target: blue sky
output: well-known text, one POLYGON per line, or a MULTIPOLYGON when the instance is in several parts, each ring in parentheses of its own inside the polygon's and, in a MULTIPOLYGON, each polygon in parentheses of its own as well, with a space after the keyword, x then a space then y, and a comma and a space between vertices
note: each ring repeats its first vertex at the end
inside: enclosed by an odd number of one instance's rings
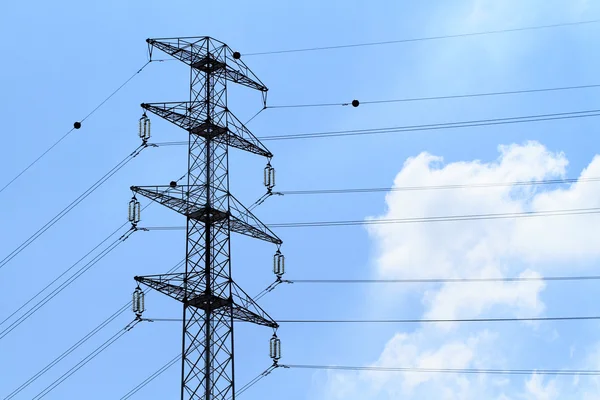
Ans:
MULTIPOLYGON (((16 174, 146 62, 146 37, 211 35, 243 53, 471 32, 599 18, 598 5, 591 1, 492 0, 327 2, 309 0, 302 2, 236 2, 224 8, 218 3, 134 1, 6 3, 0 16, 4 58, 1 77, 3 126, 2 184, 16 174)), ((595 51, 600 25, 594 25, 352 49, 245 57, 244 61, 269 88, 270 105, 371 100, 590 84, 597 83, 598 57, 595 51)), ((279 190, 513 181, 561 177, 600 176, 594 118, 555 122, 344 138, 264 142, 273 153, 279 190)), ((443 277, 593 274, 600 254, 595 232, 597 216, 514 221, 390 226, 368 230, 363 227, 280 229, 289 278, 443 277)), ((580 323, 432 326, 361 326, 293 325, 280 328, 284 363, 505 368, 599 368, 598 323, 580 323)), ((1 257, 9 253, 136 147, 140 103, 187 99, 188 70, 177 62, 153 63, 45 158, 0 195, 3 212, 1 257)), ((575 315, 596 314, 593 282, 453 287, 281 286, 260 301, 273 318, 392 318, 575 315)), ((165 272, 184 257, 184 232, 138 232, 0 342, 0 395, 6 395, 130 299, 134 276, 165 272)), ((185 173, 185 148, 165 147, 145 151, 0 271, 0 316, 2 320, 124 222, 131 185, 165 184, 185 173)), ((483 377, 346 374, 279 369, 243 395, 248 399, 395 399, 598 399, 598 383, 592 379, 521 377, 503 379, 483 377)), ((504 189, 272 198, 255 210, 265 223, 577 208, 599 206, 597 182, 519 192, 504 189)), ((266 110, 248 125, 257 136, 443 122, 594 109, 596 89, 487 98, 346 107, 266 110)), ((140 324, 45 398, 118 399, 180 351, 180 323, 140 324)), ((236 236, 232 260, 235 279, 249 294, 257 293, 271 283, 272 246, 236 236)), ((269 328, 236 326, 236 376, 239 387, 270 365, 268 353, 269 328)), ((248 206, 262 194, 263 159, 237 152, 231 158, 231 192, 248 206)), ((15 398, 32 398, 66 370, 134 318, 125 314, 15 398)), ((230 109, 244 122, 262 107, 259 93, 236 88, 230 94, 230 109)), ((180 370, 174 367, 135 396, 177 398, 180 370)), ((146 296, 147 317, 180 317, 180 305, 154 293, 146 296)), ((152 205, 142 216, 144 225, 183 225, 181 217, 152 205)), ((153 117, 153 141, 186 140, 181 131, 153 117)))

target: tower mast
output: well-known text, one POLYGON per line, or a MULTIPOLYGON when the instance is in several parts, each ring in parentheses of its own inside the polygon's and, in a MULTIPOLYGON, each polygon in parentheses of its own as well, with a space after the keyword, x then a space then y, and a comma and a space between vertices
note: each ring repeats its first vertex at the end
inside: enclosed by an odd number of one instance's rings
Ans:
POLYGON ((229 193, 228 152, 231 147, 272 159, 272 155, 266 148, 227 108, 227 81, 234 82, 262 92, 264 97, 268 89, 227 45, 209 37, 147 39, 150 50, 158 49, 190 66, 190 101, 182 102, 142 104, 142 108, 184 129, 189 135, 187 184, 144 187, 132 185, 131 190, 186 216, 186 253, 185 272, 159 275, 136 276, 135 280, 183 303, 181 400, 234 400, 234 321, 247 321, 277 329, 277 323, 250 298, 232 279, 230 256, 230 233, 235 232, 279 245, 283 242, 234 197, 229 193))

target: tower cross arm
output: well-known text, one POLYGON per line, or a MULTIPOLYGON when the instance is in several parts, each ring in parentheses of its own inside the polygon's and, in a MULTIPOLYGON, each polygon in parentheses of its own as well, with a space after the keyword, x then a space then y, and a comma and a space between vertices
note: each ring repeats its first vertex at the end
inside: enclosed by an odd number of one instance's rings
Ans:
POLYGON ((187 102, 166 102, 164 103, 144 103, 140 106, 150 112, 170 122, 192 134, 204 137, 209 137, 215 142, 224 144, 242 150, 269 158, 273 157, 273 154, 261 143, 259 139, 250 132, 246 126, 227 109, 221 109, 216 113, 218 117, 216 122, 206 122, 206 116, 201 117, 205 109, 189 111, 198 104, 187 102), (217 121, 227 121, 226 127, 222 125, 217 121))
POLYGON ((230 193, 230 211, 231 215, 230 220, 230 229, 233 231, 279 245, 283 244, 282 240, 244 206, 232 195, 230 193))
POLYGON ((186 293, 183 287, 184 273, 178 273, 176 274, 165 274, 159 275, 139 276, 133 277, 136 281, 145 285, 174 299, 181 302, 190 297, 189 293, 186 293))
POLYGON ((147 39, 147 43, 152 47, 155 47, 178 60, 183 62, 193 68, 203 71, 216 74, 220 74, 226 79, 232 82, 264 92, 269 90, 245 64, 239 57, 235 57, 233 52, 228 46, 221 42, 209 37, 189 37, 191 38, 155 39, 147 39))
POLYGON ((194 212, 206 202, 206 196, 205 191, 201 188, 189 193, 190 201, 187 200, 188 192, 190 192, 187 186, 179 186, 175 188, 172 188, 168 186, 132 186, 131 190, 135 193, 139 194, 179 213, 183 215, 187 215, 194 212), (198 207, 194 205, 198 203, 198 207))

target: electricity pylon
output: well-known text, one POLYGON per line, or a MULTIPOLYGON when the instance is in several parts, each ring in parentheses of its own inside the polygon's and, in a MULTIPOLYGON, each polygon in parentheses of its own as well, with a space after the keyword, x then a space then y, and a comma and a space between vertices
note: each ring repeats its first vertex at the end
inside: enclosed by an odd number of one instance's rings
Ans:
MULTIPOLYGON (((276 263, 282 241, 229 193, 228 154, 230 147, 264 156, 270 161, 272 154, 227 108, 227 80, 262 92, 264 100, 268 89, 241 60, 239 52, 233 52, 226 44, 209 37, 151 39, 147 40, 150 50, 157 48, 190 67, 190 101, 181 102, 142 104, 142 108, 176 125, 189 133, 187 185, 177 185, 174 181, 169 185, 148 187, 132 186, 134 194, 142 195, 185 216, 187 221, 185 272, 150 276, 136 276, 135 280, 183 303, 183 325, 181 399, 226 400, 234 398, 234 321, 246 321, 277 329, 278 324, 232 280, 230 257, 230 233, 235 232, 273 243, 278 246, 276 263)), ((265 171, 265 183, 270 193, 274 179, 273 170, 269 162, 265 171)), ((133 215, 132 222, 137 223, 139 216, 133 215)))

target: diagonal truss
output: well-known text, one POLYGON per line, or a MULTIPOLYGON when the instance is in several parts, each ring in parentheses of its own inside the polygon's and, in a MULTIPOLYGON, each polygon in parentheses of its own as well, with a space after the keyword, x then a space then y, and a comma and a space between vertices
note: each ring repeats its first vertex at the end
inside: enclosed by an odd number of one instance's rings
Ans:
POLYGON ((190 102, 170 102, 168 103, 153 103, 149 104, 143 103, 141 107, 176 125, 192 134, 203 136, 208 136, 214 141, 225 144, 232 147, 270 158, 272 155, 260 141, 249 131, 247 127, 229 111, 225 109, 221 109, 217 106, 213 114, 213 121, 209 122, 197 119, 188 113, 190 102))
POLYGON ((249 69, 241 59, 235 57, 233 51, 224 43, 209 37, 183 37, 181 38, 169 38, 147 39, 147 43, 152 47, 157 48, 188 65, 193 69, 211 73, 218 73, 224 75, 227 80, 264 92, 268 91, 267 87, 263 84, 253 72, 249 69))
POLYGON ((213 304, 213 311, 223 313, 228 311, 227 306, 232 306, 234 319, 238 321, 251 322, 256 324, 274 328, 278 328, 278 324, 245 292, 235 283, 233 283, 231 298, 221 298, 214 296, 210 299, 206 295, 205 290, 198 288, 195 290, 185 289, 183 283, 186 275, 182 273, 171 274, 153 275, 139 277, 135 277, 136 281, 164 294, 176 300, 197 308, 206 308, 208 304, 213 304))
POLYGON ((227 45, 210 37, 147 39, 151 53, 155 47, 190 66, 190 99, 183 102, 141 104, 144 109, 187 131, 189 140, 187 184, 174 187, 166 194, 163 186, 131 186, 133 191, 185 216, 186 220, 186 259, 185 272, 176 274, 137 276, 136 281, 183 303, 182 362, 181 400, 227 400, 235 398, 234 378, 233 321, 246 321, 277 329, 277 323, 231 279, 230 232, 239 233, 280 245, 282 241, 229 192, 228 152, 231 147, 269 158, 273 155, 227 108, 227 83, 232 82, 261 91, 265 97, 267 88, 227 45))
POLYGON ((136 193, 140 194, 190 218, 202 221, 211 219, 213 224, 229 224, 230 231, 256 238, 276 244, 281 244, 282 242, 275 234, 235 198, 229 194, 229 203, 230 207, 229 211, 219 210, 207 207, 206 197, 202 198, 202 192, 195 193, 196 197, 194 202, 188 202, 185 198, 185 193, 181 188, 176 195, 171 195, 164 192, 164 186, 142 187, 132 186, 131 190, 136 193))

